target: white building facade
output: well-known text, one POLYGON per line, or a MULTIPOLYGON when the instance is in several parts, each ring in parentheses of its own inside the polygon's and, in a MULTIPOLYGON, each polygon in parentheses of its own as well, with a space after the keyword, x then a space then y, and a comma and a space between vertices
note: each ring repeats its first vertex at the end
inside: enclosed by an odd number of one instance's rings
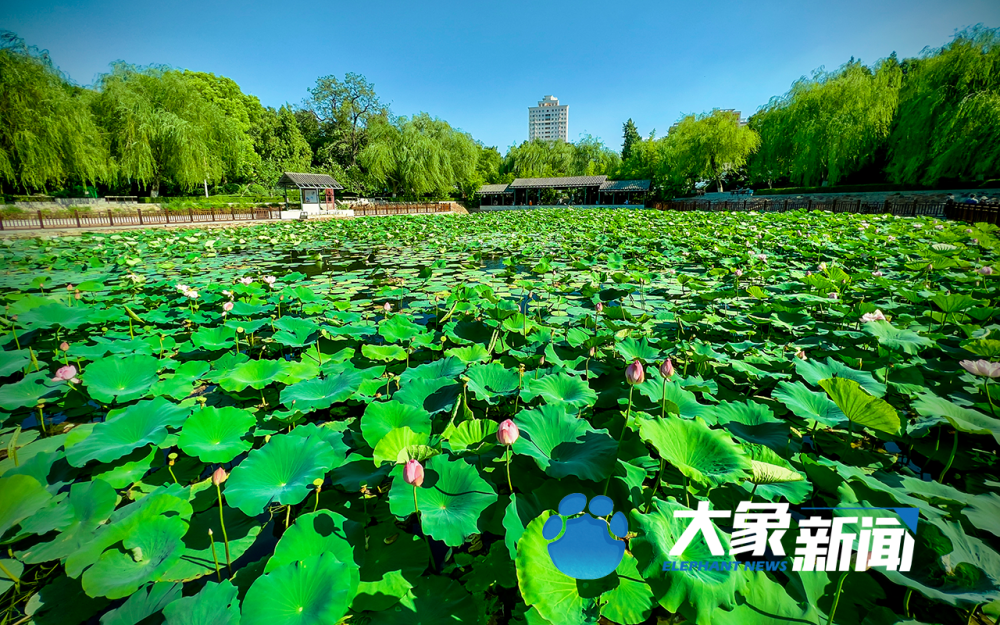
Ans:
POLYGON ((549 141, 561 140, 568 141, 568 127, 569 105, 559 105, 559 101, 555 96, 547 95, 534 107, 529 107, 529 141, 537 138, 549 141))

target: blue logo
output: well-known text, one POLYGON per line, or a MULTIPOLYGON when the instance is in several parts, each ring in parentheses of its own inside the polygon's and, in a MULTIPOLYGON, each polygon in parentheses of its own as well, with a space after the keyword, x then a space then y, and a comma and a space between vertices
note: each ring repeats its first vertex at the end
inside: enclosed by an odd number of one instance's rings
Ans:
POLYGON ((594 496, 587 506, 587 497, 579 492, 563 497, 558 506, 559 514, 548 519, 543 527, 543 538, 552 541, 548 545, 548 552, 553 563, 559 571, 570 577, 581 580, 600 579, 615 571, 622 559, 626 546, 625 542, 614 537, 625 538, 628 531, 627 517, 620 511, 611 516, 614 509, 613 501, 607 496, 594 496), (585 506, 590 513, 584 513, 585 506))

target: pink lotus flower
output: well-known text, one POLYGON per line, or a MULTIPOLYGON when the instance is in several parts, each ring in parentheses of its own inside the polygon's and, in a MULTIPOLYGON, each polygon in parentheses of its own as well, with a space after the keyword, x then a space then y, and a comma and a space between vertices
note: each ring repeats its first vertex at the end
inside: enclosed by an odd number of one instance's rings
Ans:
POLYGON ((603 312, 604 306, 602 302, 597 302, 595 309, 597 313, 597 314, 601 314, 603 312))
POLYGON ((276 282, 276 278, 273 276, 264 276, 263 281, 270 286, 272 286, 276 282))
POLYGON ((227 313, 231 311, 234 307, 234 303, 232 301, 228 301, 223 304, 223 310, 227 313))
POLYGON ((59 347, 60 350, 65 352, 69 350, 70 346, 67 342, 62 342, 59 347))
POLYGON ((881 271, 877 270, 873 272, 872 271, 872 276, 877 277, 883 277, 884 275, 885 274, 881 271))
POLYGON ((938 230, 943 230, 944 226, 939 224, 940 225, 935 225, 935 229, 938 230))
POLYGON ((187 285, 179 284, 180 285, 176 285, 176 289, 181 292, 183 293, 189 290, 189 288, 187 285))
POLYGON ((384 312, 387 313, 391 311, 392 307, 391 303, 387 302, 382 307, 384 312))
POLYGON ((253 283, 253 279, 249 277, 243 277, 239 279, 239 282, 244 285, 249 285, 253 283))
POLYGON ((826 263, 825 262, 821 262, 818 267, 819 270, 822 271, 826 271, 827 267, 826 263))
POLYGON ((918 223, 914 223, 913 226, 914 229, 920 229, 922 228, 922 224, 918 223))
POLYGON ((803 360, 807 360, 806 353, 804 350, 800 349, 795 353, 795 357, 800 359, 803 360))
POLYGON ((976 245, 978 245, 979 242, 977 238, 972 238, 971 240, 971 244, 976 245))
POLYGON ((806 271, 805 274, 807 277, 812 275, 812 272, 810 271, 806 271))
POLYGON ((743 271, 741 269, 737 269, 735 272, 735 274, 737 277, 741 277, 743 275, 743 271))
POLYGON ((408 484, 418 487, 422 485, 424 478, 424 469, 420 462, 414 459, 408 460, 404 468, 404 481, 408 484))
POLYGON ((991 275, 995 272, 991 266, 985 266, 979 269, 978 268, 978 273, 982 275, 991 275))
POLYGON ((674 367, 670 358, 667 358, 661 365, 659 369, 660 374, 665 378, 671 378, 675 371, 674 367))
POLYGON ((51 379, 53 382, 68 381, 74 383, 80 383, 79 379, 76 378, 77 370, 75 366, 71 365, 67 365, 58 369, 55 377, 51 379))
POLYGON ((190 290, 186 292, 185 291, 184 295, 189 298, 193 300, 193 299, 197 299, 199 296, 198 292, 194 290, 190 290))
POLYGON ((626 368, 625 375, 627 382, 631 385, 640 384, 644 382, 645 378, 645 373, 641 363, 637 360, 636 360, 626 368))
POLYGON ((497 433, 497 438, 500 444, 507 446, 511 446, 519 437, 519 429, 510 418, 500 424, 497 433))
POLYGON ((892 236, 894 235, 889 235, 886 240, 891 242, 896 240, 896 237, 892 236))
POLYGON ((837 293, 836 292, 832 292, 828 294, 829 299, 834 300, 838 300, 839 297, 837 293))
POLYGON ((862 315, 861 320, 862 322, 879 321, 886 321, 886 318, 880 309, 876 311, 862 315))
POLYGON ((232 297, 232 293, 230 291, 226 290, 221 290, 222 294, 228 297, 232 297))
POLYGON ((211 477, 213 485, 219 486, 228 479, 228 474, 221 466, 213 472, 211 477))
POLYGON ((958 364, 969 372, 975 375, 994 379, 1000 377, 1000 363, 993 363, 986 360, 971 361, 969 360, 963 360, 958 364))

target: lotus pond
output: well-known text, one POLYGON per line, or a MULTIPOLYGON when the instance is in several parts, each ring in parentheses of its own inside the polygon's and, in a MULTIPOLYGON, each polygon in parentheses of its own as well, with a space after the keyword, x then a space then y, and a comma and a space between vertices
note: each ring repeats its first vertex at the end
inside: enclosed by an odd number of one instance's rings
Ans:
MULTIPOLYGON (((996 228, 927 219, 797 212, 781 214, 547 210, 458 216, 381 217, 194 231, 154 230, 0 241, 2 298, 0 381, 0 623, 133 625, 137 624, 544 623, 853 624, 992 623, 1000 609, 1000 423, 995 414, 1000 354, 996 228), (816 507, 842 517, 858 507, 917 508, 920 514, 910 571, 673 570, 678 560, 711 561, 703 536, 679 557, 668 554, 686 526, 672 514, 707 502, 720 511, 750 500, 789 503, 797 520, 816 507), (608 496, 627 519, 626 552, 613 574, 581 582, 559 572, 546 550, 545 522, 570 493, 608 496), (422 481, 403 468, 419 461, 422 481)), ((734 526, 722 519, 714 531, 727 547, 734 526)), ((788 554, 795 550, 794 532, 783 539, 788 554)))

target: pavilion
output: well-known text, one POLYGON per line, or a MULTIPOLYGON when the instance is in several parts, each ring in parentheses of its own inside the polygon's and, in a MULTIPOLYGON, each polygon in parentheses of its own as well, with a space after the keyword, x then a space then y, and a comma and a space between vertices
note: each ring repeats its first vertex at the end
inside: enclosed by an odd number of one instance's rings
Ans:
POLYGON ((291 188, 299 189, 301 194, 301 210, 305 213, 313 213, 323 210, 335 210, 335 190, 344 189, 333 177, 325 174, 284 172, 276 185, 285 190, 285 206, 287 211, 287 190, 291 188), (322 190, 322 198, 319 196, 322 190))
POLYGON ((495 184, 483 185, 478 192, 483 206, 529 206, 552 205, 550 191, 563 191, 568 198, 568 203, 576 205, 643 205, 650 186, 650 180, 608 180, 606 174, 596 176, 583 176, 540 178, 519 178, 508 184, 495 184))

